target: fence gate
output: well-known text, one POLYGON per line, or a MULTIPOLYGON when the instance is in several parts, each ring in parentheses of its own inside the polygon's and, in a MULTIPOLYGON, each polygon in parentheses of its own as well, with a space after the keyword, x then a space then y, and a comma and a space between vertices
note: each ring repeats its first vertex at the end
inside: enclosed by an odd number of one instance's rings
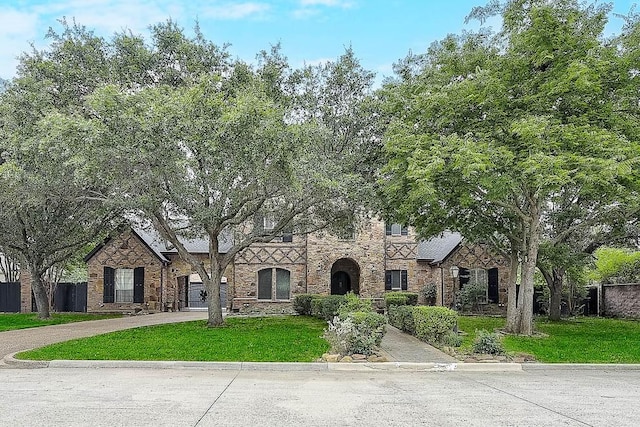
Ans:
POLYGON ((58 283, 55 289, 53 303, 53 307, 56 312, 87 312, 87 283, 58 283))
POLYGON ((0 283, 0 312, 20 312, 21 308, 21 288, 19 282, 7 282, 5 283, 0 283))

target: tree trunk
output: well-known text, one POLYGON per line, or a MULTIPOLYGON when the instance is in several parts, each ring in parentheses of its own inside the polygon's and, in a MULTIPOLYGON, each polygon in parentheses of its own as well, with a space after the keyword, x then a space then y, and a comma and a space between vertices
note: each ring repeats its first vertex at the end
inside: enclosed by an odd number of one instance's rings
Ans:
POLYGON ((47 294, 42 278, 42 274, 38 272, 38 270, 34 268, 30 268, 31 282, 31 286, 35 298, 38 315, 38 319, 49 319, 51 318, 49 306, 49 302, 47 294))
POLYGON ((551 283, 548 283, 550 291, 549 319, 555 321, 559 321, 561 318, 562 290, 563 284, 563 272, 557 268, 553 268, 553 274, 551 283))
POLYGON ((533 307, 534 285, 534 276, 537 265, 537 258, 539 247, 539 229, 540 219, 539 215, 534 215, 529 228, 529 232, 527 237, 526 257, 523 264, 522 275, 522 279, 519 302, 520 324, 517 333, 523 335, 533 335, 533 307))
POLYGON ((513 249, 511 253, 510 258, 510 272, 509 281, 507 287, 507 317, 505 329, 507 332, 514 333, 520 329, 519 322, 520 317, 518 311, 516 287, 518 276, 518 271, 519 263, 517 250, 513 249))
POLYGON ((222 276, 222 272, 212 266, 211 271, 211 279, 207 274, 206 278, 203 278, 203 283, 205 284, 209 298, 208 299, 208 320, 207 325, 210 327, 215 327, 222 326, 224 323, 222 312, 220 293, 220 285, 222 276))

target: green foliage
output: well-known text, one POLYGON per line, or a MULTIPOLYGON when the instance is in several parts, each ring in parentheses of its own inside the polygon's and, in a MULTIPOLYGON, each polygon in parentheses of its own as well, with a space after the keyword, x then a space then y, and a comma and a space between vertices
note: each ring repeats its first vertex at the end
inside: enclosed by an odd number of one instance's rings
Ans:
POLYGON ((337 316, 339 311, 340 306, 345 302, 345 295, 323 295, 312 298, 311 305, 312 315, 315 317, 326 320, 330 320, 337 316))
POLYGON ((420 306, 413 308, 413 312, 415 328, 415 335, 423 341, 435 344, 440 344, 447 334, 453 331, 457 321, 457 316, 456 312, 445 307, 427 306, 420 306))
POLYGON ((0 313, 0 332, 4 331, 52 325, 75 322, 96 320, 122 317, 118 314, 98 314, 76 313, 53 313, 49 320, 38 319, 36 314, 30 313, 0 313))
POLYGON ((390 306, 399 305, 410 305, 414 306, 417 305, 418 298, 418 294, 409 292, 399 291, 395 291, 391 292, 384 293, 385 304, 388 310, 390 306))
POLYGON ((389 321, 391 325, 409 334, 414 335, 415 333, 414 310, 415 306, 399 305, 390 305, 387 314, 389 321))
POLYGON ((595 268, 588 272, 588 277, 593 280, 603 283, 636 283, 640 282, 640 251, 634 251, 626 249, 606 247, 602 247, 595 251, 595 268))
MULTIPOLYGON (((491 7, 474 9, 473 18, 501 14, 502 28, 497 33, 487 29, 450 36, 432 44, 426 53, 410 56, 396 68, 398 79, 388 81, 380 92, 390 121, 384 137, 387 163, 380 177, 386 212, 397 221, 414 225, 423 238, 436 235, 444 230, 459 230, 467 239, 487 241, 515 259, 524 251, 527 260, 514 280, 522 284, 526 296, 512 314, 509 326, 529 335, 532 329, 533 279, 540 242, 561 243, 578 251, 590 248, 599 239, 608 237, 597 230, 623 230, 637 210, 640 163, 640 123, 636 118, 640 111, 637 101, 640 80, 635 77, 639 21, 632 18, 620 37, 612 41, 603 36, 610 5, 593 6, 574 1, 527 1, 490 2, 491 7)), ((562 257, 560 266, 567 271, 570 257, 562 257)))
POLYGON ((453 347, 459 347, 462 345, 463 339, 458 333, 454 331, 450 331, 450 332, 444 335, 441 339, 441 344, 442 346, 453 347))
MULTIPOLYGON (((542 319, 536 319, 536 329, 546 335, 533 337, 505 335, 502 341, 504 348, 509 354, 526 353, 534 355, 537 361, 549 363, 640 363, 640 348, 637 344, 640 340, 640 322, 633 320, 624 320, 589 317, 579 317, 571 320, 553 321, 542 319)), ((505 318, 478 316, 459 316, 458 321, 459 330, 464 331, 462 348, 471 350, 476 330, 491 330, 504 327, 505 318)))
POLYGON ((422 295, 425 301, 425 303, 432 305, 436 302, 435 301, 437 294, 437 287, 435 283, 429 283, 422 287, 421 292, 422 295))
POLYGON ((369 355, 373 353, 375 347, 379 345, 385 332, 386 318, 382 315, 369 311, 363 312, 353 312, 342 318, 336 316, 325 331, 325 337, 330 344, 333 352, 345 355, 350 355, 355 353, 369 355))
POLYGON ((368 312, 373 311, 371 300, 359 298, 358 296, 351 292, 348 292, 344 297, 343 303, 342 301, 338 310, 338 315, 341 319, 347 317, 350 313, 357 312, 368 312))
POLYGON ((473 343, 473 349, 474 353, 487 354, 497 355, 504 354, 504 349, 502 345, 500 336, 496 333, 492 333, 485 330, 476 331, 476 337, 473 343))
POLYGON ((320 297, 319 295, 313 294, 299 294, 294 297, 293 307, 296 312, 301 315, 308 315, 308 316, 312 315, 312 301, 320 297))
POLYGON ((325 322, 306 316, 276 317, 229 317, 225 323, 225 327, 209 328, 205 322, 199 321, 131 329, 52 345, 20 354, 20 358, 39 360, 63 359, 70 360, 168 360, 197 361, 245 361, 268 362, 310 362, 318 359, 328 348, 328 343, 321 337, 325 322))
POLYGON ((477 283, 466 283, 461 290, 456 293, 456 299, 458 303, 464 310, 468 310, 476 307, 478 302, 483 299, 486 299, 487 288, 486 285, 481 284, 477 283))

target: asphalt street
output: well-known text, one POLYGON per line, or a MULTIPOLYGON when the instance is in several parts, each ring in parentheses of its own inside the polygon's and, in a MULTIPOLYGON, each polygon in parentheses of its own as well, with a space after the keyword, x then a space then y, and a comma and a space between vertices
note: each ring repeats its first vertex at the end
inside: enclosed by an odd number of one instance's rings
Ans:
POLYGON ((537 367, 533 370, 509 372, 431 372, 287 371, 213 370, 193 368, 164 369, 115 368, 0 369, 0 426, 337 426, 415 426, 640 426, 640 370, 597 368, 581 369, 569 366, 565 369, 537 367))

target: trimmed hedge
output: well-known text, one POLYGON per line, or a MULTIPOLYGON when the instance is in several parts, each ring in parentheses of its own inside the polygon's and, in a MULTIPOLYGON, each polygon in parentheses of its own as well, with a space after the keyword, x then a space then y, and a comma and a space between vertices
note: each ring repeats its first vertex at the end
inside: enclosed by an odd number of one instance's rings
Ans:
POLYGON ((415 333, 415 328, 413 311, 415 307, 411 306, 401 305, 393 305, 389 307, 388 314, 389 323, 393 326, 412 335, 416 334, 415 333))
POLYGON ((341 305, 345 300, 345 296, 341 295, 327 295, 325 296, 317 296, 311 300, 311 315, 328 321, 338 315, 338 311, 341 305))
POLYGON ((415 333, 416 337, 423 341, 436 344, 442 343, 446 336, 454 330, 457 322, 457 313, 449 308, 437 306, 422 306, 413 308, 413 318, 415 326, 415 333))
POLYGON ((413 306, 417 305, 418 299, 418 294, 409 292, 395 291, 397 292, 388 292, 384 294, 385 303, 387 310, 392 306, 399 306, 406 305, 413 306))
POLYGON ((313 299, 321 298, 321 296, 314 294, 299 294, 294 297, 293 307, 296 312, 301 315, 308 315, 308 316, 312 315, 312 303, 313 299))

